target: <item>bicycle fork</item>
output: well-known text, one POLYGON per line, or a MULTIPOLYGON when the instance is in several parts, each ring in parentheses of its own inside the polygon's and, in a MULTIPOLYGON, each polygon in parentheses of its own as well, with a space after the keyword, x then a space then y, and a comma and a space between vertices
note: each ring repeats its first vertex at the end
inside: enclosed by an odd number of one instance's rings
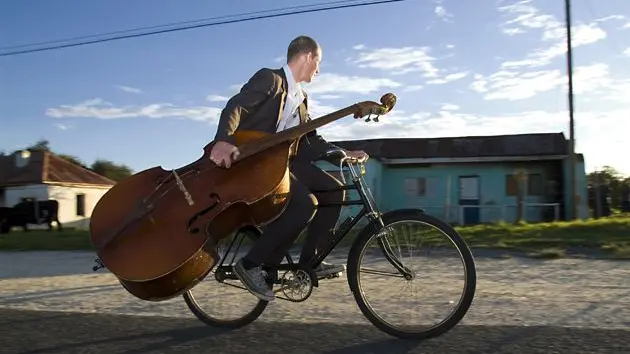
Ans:
POLYGON ((385 225, 382 219, 382 214, 378 208, 370 189, 365 187, 365 181, 361 173, 357 172, 352 164, 348 164, 353 181, 357 187, 358 194, 362 199, 367 210, 368 219, 372 222, 377 223, 376 227, 374 229, 374 233, 377 233, 378 244, 386 258, 400 273, 406 280, 410 280, 414 277, 413 273, 410 269, 403 265, 401 261, 395 256, 390 244, 388 240, 385 236, 388 230, 385 225))

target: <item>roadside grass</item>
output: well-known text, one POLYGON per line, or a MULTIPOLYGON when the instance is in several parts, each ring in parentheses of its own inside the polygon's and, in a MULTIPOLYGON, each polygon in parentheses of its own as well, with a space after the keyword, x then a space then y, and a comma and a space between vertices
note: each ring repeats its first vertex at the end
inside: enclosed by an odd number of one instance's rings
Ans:
POLYGON ((630 216, 544 223, 520 223, 514 224, 498 223, 456 228, 473 248, 500 249, 518 251, 527 253, 531 256, 539 258, 559 258, 565 256, 568 252, 574 253, 598 251, 615 258, 630 258, 630 216))
POLYGON ((51 232, 44 230, 31 230, 27 232, 13 229, 9 234, 0 234, 0 250, 5 251, 25 251, 44 250, 48 251, 59 250, 93 250, 90 240, 88 231, 84 230, 66 229, 59 231, 55 229, 51 232))
MULTIPOLYGON (((598 219, 545 223, 522 223, 512 224, 503 222, 470 226, 455 227, 473 249, 485 249, 515 251, 537 258, 561 258, 570 254, 591 253, 595 252, 608 257, 622 259, 630 259, 630 215, 625 215, 598 219)), ((56 250, 92 250, 88 232, 84 230, 65 229, 61 231, 33 230, 27 232, 15 230, 8 234, 0 234, 0 250, 9 251, 56 250)), ((422 244, 435 244, 444 242, 445 237, 422 236, 422 244)), ((356 232, 342 240, 342 245, 350 245, 356 232)), ((299 243, 304 239, 303 235, 298 239, 299 243)))

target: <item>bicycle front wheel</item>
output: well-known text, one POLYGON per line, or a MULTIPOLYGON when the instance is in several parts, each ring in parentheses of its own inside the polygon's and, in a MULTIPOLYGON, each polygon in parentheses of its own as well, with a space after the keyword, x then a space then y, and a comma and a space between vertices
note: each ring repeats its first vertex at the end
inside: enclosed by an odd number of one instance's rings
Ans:
POLYGON ((348 280, 349 286, 362 313, 371 323, 384 332, 399 338, 416 339, 425 339, 441 335, 448 331, 461 321, 472 304, 476 287, 476 270, 473 256, 467 244, 454 228, 439 219, 414 209, 390 211, 382 216, 384 228, 370 224, 361 230, 348 255, 348 280), (419 249, 424 244, 433 251, 430 255, 420 254, 419 249), (441 306, 452 307, 447 314, 440 314, 441 306), (397 324, 408 317, 413 317, 409 324, 397 324), (396 290, 401 290, 400 294, 391 294, 396 290))

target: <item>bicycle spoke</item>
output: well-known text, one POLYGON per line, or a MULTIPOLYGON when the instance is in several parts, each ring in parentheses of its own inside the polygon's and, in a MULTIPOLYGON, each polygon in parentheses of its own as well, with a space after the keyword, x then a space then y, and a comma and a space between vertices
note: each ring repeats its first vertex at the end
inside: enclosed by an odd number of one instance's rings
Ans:
POLYGON ((363 272, 369 274, 376 274, 389 276, 401 278, 403 278, 405 277, 401 274, 397 272, 388 272, 376 270, 368 270, 365 268, 361 268, 361 272, 363 272))
POLYGON ((472 255, 459 235, 452 228, 436 219, 415 211, 397 211, 383 216, 384 227, 376 234, 364 236, 349 258, 354 273, 348 275, 351 288, 362 312, 372 323, 382 330, 399 337, 412 338, 426 338, 441 334, 454 326, 466 313, 472 301, 476 284, 476 275, 472 255), (432 252, 426 255, 417 248, 422 245, 428 246, 432 252), (447 245, 451 246, 452 256, 445 253, 447 245), (363 261, 370 264, 366 267, 362 266, 363 261), (396 272, 401 268, 408 272, 396 272))

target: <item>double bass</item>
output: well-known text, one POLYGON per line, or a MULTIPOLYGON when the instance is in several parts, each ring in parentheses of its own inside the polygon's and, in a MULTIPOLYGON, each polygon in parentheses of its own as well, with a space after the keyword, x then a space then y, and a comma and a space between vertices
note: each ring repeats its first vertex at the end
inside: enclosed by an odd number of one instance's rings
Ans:
POLYGON ((90 240, 101 262, 117 279, 126 291, 140 299, 150 301, 163 301, 179 296, 203 280, 218 262, 217 243, 242 227, 263 225, 277 218, 287 206, 290 187, 289 160, 293 148, 302 135, 351 114, 357 119, 377 115, 373 120, 378 122, 378 117, 391 111, 396 102, 395 94, 387 93, 381 97, 380 104, 372 101, 360 102, 300 125, 272 134, 255 131, 236 131, 234 135, 240 153, 229 169, 218 166, 208 158, 214 141, 204 147, 202 157, 188 165, 168 171, 158 166, 141 171, 115 184, 96 204, 89 224, 90 240))

